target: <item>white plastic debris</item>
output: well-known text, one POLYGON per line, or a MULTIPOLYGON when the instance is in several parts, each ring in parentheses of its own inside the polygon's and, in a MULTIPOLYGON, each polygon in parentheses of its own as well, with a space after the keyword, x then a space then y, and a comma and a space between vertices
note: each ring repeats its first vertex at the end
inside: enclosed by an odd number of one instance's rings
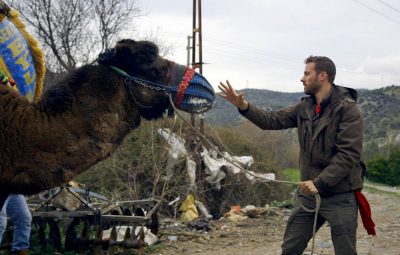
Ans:
POLYGON ((173 157, 174 158, 178 159, 180 155, 181 156, 184 156, 188 154, 186 149, 185 146, 185 140, 170 131, 169 129, 165 128, 163 129, 158 129, 158 133, 165 139, 170 146, 169 152, 173 157))
POLYGON ((175 199, 168 203, 169 206, 172 206, 173 205, 180 200, 180 196, 176 197, 175 199))
POLYGON ((226 164, 227 163, 223 160, 211 158, 210 154, 206 148, 203 148, 203 149, 202 155, 204 164, 206 167, 204 172, 208 175, 204 179, 209 183, 215 185, 216 189, 220 190, 221 186, 220 181, 226 176, 224 172, 220 168, 226 164))
MULTIPOLYGON (((158 239, 156 235, 153 234, 150 230, 145 227, 143 227, 144 235, 145 233, 145 238, 144 240, 146 244, 151 245, 157 242, 158 239)), ((138 235, 140 231, 141 227, 139 225, 135 230, 135 235, 138 235)))
POLYGON ((213 218, 212 217, 211 213, 210 215, 207 209, 202 202, 201 202, 197 200, 195 200, 195 204, 203 216, 209 219, 213 218))
POLYGON ((173 133, 168 129, 164 128, 166 129, 158 129, 157 131, 161 137, 163 137, 167 142, 170 146, 167 160, 166 169, 165 169, 168 174, 166 177, 167 181, 171 179, 173 175, 173 171, 172 171, 177 162, 180 157, 183 157, 188 155, 188 153, 185 147, 185 141, 180 137, 173 133))
POLYGON ((254 160, 252 156, 231 156, 228 152, 224 152, 224 157, 227 158, 226 163, 228 170, 234 174, 237 174, 241 172, 242 170, 238 167, 235 165, 239 165, 246 169, 250 167, 254 162, 254 160), (235 162, 235 164, 230 163, 232 162, 235 162))
POLYGON ((256 173, 252 171, 247 171, 246 174, 247 179, 248 179, 252 182, 260 181, 261 182, 268 182, 268 180, 275 180, 275 174, 273 173, 266 173, 264 174, 260 173, 256 173))
MULTIPOLYGON (((216 187, 216 189, 220 189, 221 187, 220 181, 225 178, 226 174, 220 169, 223 167, 233 174, 245 173, 246 178, 253 182, 258 181, 265 182, 269 180, 275 180, 275 173, 256 173, 252 171, 243 171, 238 165, 245 169, 250 168, 254 162, 253 156, 232 156, 228 153, 224 151, 224 157, 218 158, 218 152, 212 149, 209 151, 203 147, 203 151, 201 154, 204 164, 206 167, 205 171, 206 175, 205 180, 216 187)), ((185 141, 170 130, 165 128, 157 131, 167 142, 170 145, 168 158, 166 166, 166 171, 168 174, 167 179, 173 178, 173 169, 179 158, 186 157, 186 167, 190 185, 190 189, 194 190, 196 178, 196 164, 193 160, 189 158, 189 155, 185 147, 185 141)))
POLYGON ((188 157, 187 156, 186 164, 186 168, 190 184, 190 190, 194 190, 195 186, 196 176, 196 164, 193 160, 188 157))
MULTIPOLYGON (((157 242, 158 238, 149 230, 145 227, 143 227, 143 228, 145 235, 145 240, 144 240, 146 244, 151 245, 157 242)), ((123 241, 126 231, 129 226, 120 226, 116 228, 117 234, 117 241, 123 241)), ((104 229, 102 239, 105 240, 109 240, 111 234, 112 228, 106 230, 105 231, 104 229)), ((141 227, 136 227, 135 231, 135 235, 137 236, 139 232, 141 227)))
POLYGON ((174 242, 178 240, 178 236, 170 236, 172 235, 168 236, 168 240, 171 241, 172 241, 174 242))
POLYGON ((252 210, 254 210, 257 208, 253 205, 248 205, 243 208, 241 208, 241 211, 246 214, 248 212, 252 210))

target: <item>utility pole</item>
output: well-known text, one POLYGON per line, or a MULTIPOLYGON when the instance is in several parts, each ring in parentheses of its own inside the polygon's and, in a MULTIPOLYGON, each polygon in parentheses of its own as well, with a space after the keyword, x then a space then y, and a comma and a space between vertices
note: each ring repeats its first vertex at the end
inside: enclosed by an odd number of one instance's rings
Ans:
POLYGON ((190 42, 192 37, 191 36, 187 36, 187 48, 186 46, 187 52, 187 66, 189 67, 191 65, 190 62, 190 53, 191 49, 190 42))
POLYGON ((196 69, 199 69, 199 73, 202 74, 202 63, 203 65, 202 58, 202 31, 201 10, 201 0, 193 0, 193 15, 192 46, 192 67, 196 69), (196 58, 196 53, 198 50, 198 62, 196 58), (198 46, 196 43, 196 38, 198 38, 198 46))
MULTIPOLYGON (((190 42, 193 37, 189 36, 187 36, 187 48, 186 46, 187 52, 187 67, 193 66, 192 67, 194 68, 192 63, 191 65, 190 59, 191 51, 193 51, 193 47, 191 47, 191 43, 190 42)), ((195 114, 193 113, 191 113, 191 124, 195 129, 195 114)), ((193 52, 192 53, 193 55, 193 52)))
MULTIPOLYGON (((192 40, 192 45, 191 49, 192 55, 192 68, 196 70, 196 68, 201 75, 203 73, 202 64, 202 32, 201 9, 201 0, 193 0, 193 13, 192 40), (198 44, 196 43, 198 39, 198 44)), ((205 192, 206 188, 204 175, 204 171, 201 166, 201 158, 200 154, 201 150, 201 143, 197 137, 192 151, 194 154, 194 160, 196 163, 196 179, 199 180, 199 187, 198 200, 205 202, 205 192)), ((204 117, 203 113, 200 117, 200 130, 201 134, 204 134, 204 117)), ((191 116, 192 127, 196 128, 195 123, 195 116, 193 113, 191 116)))
MULTIPOLYGON (((203 72, 202 49, 202 27, 201 4, 201 0, 193 0, 193 16, 192 39, 192 68, 197 69, 198 69, 200 74, 204 73, 203 72), (198 44, 196 44, 196 39, 198 39, 198 44), (198 54, 198 58, 196 57, 198 54)), ((200 114, 200 131, 203 135, 204 131, 204 114, 200 114)), ((195 128, 195 117, 193 114, 191 117, 192 124, 195 128)))

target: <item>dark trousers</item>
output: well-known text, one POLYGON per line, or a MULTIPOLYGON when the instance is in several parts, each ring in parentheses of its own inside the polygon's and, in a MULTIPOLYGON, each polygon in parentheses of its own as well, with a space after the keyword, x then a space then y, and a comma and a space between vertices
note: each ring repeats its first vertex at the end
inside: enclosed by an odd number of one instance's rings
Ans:
MULTIPOLYGON (((321 199, 321 205, 317 220, 317 231, 326 221, 330 224, 332 241, 336 255, 356 255, 356 235, 358 211, 358 207, 355 194, 352 192, 334 195, 330 197, 321 199)), ((282 255, 301 255, 306 248, 308 243, 312 237, 314 220, 314 213, 307 212, 302 209, 300 205, 296 203, 287 224, 284 236, 284 241, 282 245, 282 255)), ((297 199, 306 209, 315 209, 315 200, 314 196, 309 196, 299 192, 297 199)))

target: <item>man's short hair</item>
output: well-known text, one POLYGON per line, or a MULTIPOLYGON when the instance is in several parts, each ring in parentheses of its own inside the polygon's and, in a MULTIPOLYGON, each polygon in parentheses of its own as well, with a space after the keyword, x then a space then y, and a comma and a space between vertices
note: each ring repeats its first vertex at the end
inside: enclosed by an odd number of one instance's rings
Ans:
POLYGON ((318 74, 323 71, 325 71, 327 73, 328 77, 328 81, 332 83, 334 82, 336 73, 336 69, 335 65, 333 61, 327 57, 323 56, 312 56, 311 54, 311 56, 307 58, 304 62, 305 62, 305 64, 311 63, 315 63, 315 67, 317 74, 318 74))

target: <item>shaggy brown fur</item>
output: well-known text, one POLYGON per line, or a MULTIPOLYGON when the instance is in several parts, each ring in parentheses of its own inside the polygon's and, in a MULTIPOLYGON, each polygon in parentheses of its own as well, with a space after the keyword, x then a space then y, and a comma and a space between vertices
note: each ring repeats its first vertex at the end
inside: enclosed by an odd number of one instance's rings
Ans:
MULTIPOLYGON (((140 125, 141 117, 152 119, 161 117, 168 106, 168 97, 162 92, 139 86, 134 89, 134 98, 128 93, 123 77, 117 74, 106 65, 86 65, 69 74, 64 80, 53 86, 44 94, 38 103, 30 103, 17 92, 5 86, 0 85, 0 194, 16 193, 31 194, 60 185, 69 181, 98 162, 108 157, 122 142, 124 137, 133 129, 140 125), (140 108, 137 103, 138 98, 142 104, 152 108, 140 108)), ((144 41, 123 40, 117 43, 115 55, 106 61, 124 70, 129 74, 155 82, 168 83, 168 72, 171 62, 159 57, 157 47, 152 43, 144 41)))

